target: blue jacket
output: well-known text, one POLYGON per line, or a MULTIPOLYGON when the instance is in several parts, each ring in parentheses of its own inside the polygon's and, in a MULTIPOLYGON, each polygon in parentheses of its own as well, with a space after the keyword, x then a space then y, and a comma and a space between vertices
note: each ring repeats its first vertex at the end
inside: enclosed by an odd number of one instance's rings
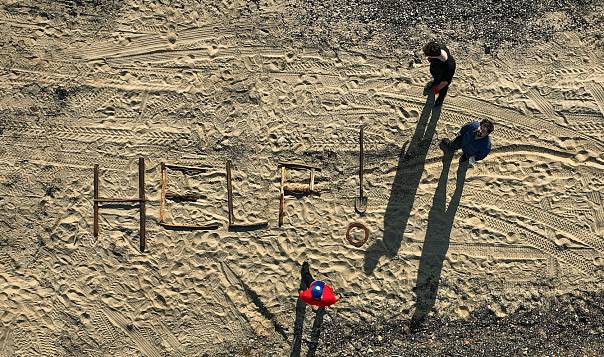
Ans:
POLYGON ((462 144, 461 148, 464 154, 469 157, 474 156, 476 161, 482 160, 487 156, 491 149, 491 144, 490 137, 487 135, 486 137, 478 139, 475 138, 475 131, 480 127, 480 123, 476 121, 465 124, 461 129, 460 134, 462 137, 462 144))

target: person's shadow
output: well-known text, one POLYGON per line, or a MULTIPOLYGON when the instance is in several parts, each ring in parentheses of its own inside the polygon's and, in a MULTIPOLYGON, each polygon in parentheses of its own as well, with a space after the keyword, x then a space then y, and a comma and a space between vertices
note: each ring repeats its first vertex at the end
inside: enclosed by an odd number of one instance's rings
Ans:
MULTIPOLYGON (((294 324, 294 334, 292 344, 292 349, 289 357, 299 357, 301 354, 303 327, 306 310, 306 303, 298 297, 296 307, 296 318, 294 324)), ((320 307, 316 312, 311 332, 311 337, 308 350, 306 356, 311 357, 315 356, 316 350, 318 348, 320 335, 320 331, 324 316, 326 312, 325 308, 320 307)), ((304 283, 303 279, 301 277, 299 289, 303 290, 307 287, 304 283)))
POLYGON ((312 328, 311 333, 311 339, 309 345, 309 349, 306 356, 309 357, 314 357, 319 344, 320 332, 321 327, 323 320, 324 314, 325 316, 326 311, 324 307, 320 307, 317 311, 315 317, 312 328))
POLYGON ((380 258, 385 255, 391 258, 396 255, 400 247, 421 178, 424 170, 425 160, 436 129, 437 124, 441 111, 441 107, 433 108, 434 100, 434 95, 430 91, 428 97, 418 121, 414 134, 407 149, 400 154, 396 172, 384 217, 384 238, 376 241, 365 251, 364 270, 366 274, 372 274, 380 258))
POLYGON ((425 319, 429 312, 434 306, 438 290, 440 277, 444 261, 449 245, 450 236, 455 216, 459 206, 469 162, 460 163, 457 172, 456 185, 455 190, 448 206, 446 204, 447 195, 446 194, 449 171, 453 157, 453 151, 447 151, 443 156, 443 167, 428 218, 428 225, 420 259, 416 285, 414 289, 416 297, 415 310, 411 322, 412 329, 417 329, 425 319))
POLYGON ((292 349, 289 357, 299 357, 301 352, 302 338, 303 326, 305 317, 306 307, 306 303, 298 297, 296 305, 296 316, 294 324, 294 331, 292 345, 292 349))

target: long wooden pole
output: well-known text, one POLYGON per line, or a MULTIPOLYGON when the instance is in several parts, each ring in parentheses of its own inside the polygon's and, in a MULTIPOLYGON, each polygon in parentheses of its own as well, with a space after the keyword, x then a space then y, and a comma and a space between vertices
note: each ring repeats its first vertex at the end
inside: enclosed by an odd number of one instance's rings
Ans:
POLYGON ((98 215, 99 209, 99 201, 98 203, 99 195, 99 165, 95 163, 94 168, 94 184, 93 182, 94 189, 93 196, 94 194, 93 209, 93 236, 96 237, 98 236, 99 226, 99 219, 98 215))
POLYGON ((166 194, 167 178, 166 171, 166 164, 163 162, 161 162, 161 167, 160 178, 161 186, 160 207, 160 223, 163 223, 165 218, 165 214, 166 194))
POLYGON ((110 202, 117 203, 132 203, 136 202, 137 203, 141 201, 141 199, 139 198, 99 198, 94 200, 96 201, 94 202, 101 203, 112 203, 110 202))
POLYGON ((360 164, 359 169, 360 189, 360 196, 362 200, 363 194, 363 168, 364 160, 363 139, 363 135, 364 129, 365 128, 361 127, 360 132, 360 140, 359 138, 360 144, 360 164))
POLYGON ((279 211, 278 226, 282 226, 283 222, 284 206, 284 194, 285 196, 284 187, 285 176, 286 170, 284 165, 282 165, 281 168, 281 172, 280 193, 280 198, 279 211))
POLYGON ((145 188, 145 181, 144 177, 145 171, 145 165, 144 158, 140 156, 139 161, 139 188, 140 210, 140 251, 143 252, 145 251, 146 241, 146 234, 145 230, 146 222, 146 215, 145 188))
POLYGON ((234 222, 234 216, 232 191, 232 187, 231 166, 231 161, 227 159, 226 164, 227 186, 227 191, 228 209, 229 221, 229 225, 232 225, 234 222))

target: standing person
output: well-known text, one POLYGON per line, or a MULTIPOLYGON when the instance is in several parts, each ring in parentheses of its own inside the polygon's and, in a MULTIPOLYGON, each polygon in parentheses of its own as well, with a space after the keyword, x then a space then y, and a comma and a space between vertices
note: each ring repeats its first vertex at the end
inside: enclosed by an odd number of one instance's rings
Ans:
POLYGON ((494 129, 494 124, 488 119, 484 119, 479 122, 477 121, 470 122, 464 125, 460 130, 457 137, 452 141, 446 138, 441 141, 441 148, 445 150, 454 150, 462 149, 463 153, 460 159, 460 162, 468 161, 472 165, 477 161, 484 159, 487 156, 491 149, 491 141, 489 135, 494 129))
POLYGON ((430 63, 430 72, 434 80, 429 84, 429 88, 435 95, 438 94, 438 97, 435 102, 435 107, 438 107, 442 105, 456 69, 456 63, 448 48, 434 41, 431 41, 425 45, 423 49, 424 54, 430 63))
POLYGON ((303 264, 301 272, 301 278, 302 282, 298 294, 299 298, 306 303, 309 304, 321 307, 326 307, 335 303, 342 298, 340 294, 334 295, 333 291, 329 285, 322 281, 313 278, 309 270, 309 263, 305 261, 303 264))

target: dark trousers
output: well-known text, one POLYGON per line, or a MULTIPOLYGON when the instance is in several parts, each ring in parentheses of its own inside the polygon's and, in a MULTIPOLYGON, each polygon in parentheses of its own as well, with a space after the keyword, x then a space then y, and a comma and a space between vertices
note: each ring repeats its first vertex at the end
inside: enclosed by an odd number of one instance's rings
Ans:
MULTIPOLYGON (((451 150, 455 151, 461 149, 463 139, 461 135, 458 135, 454 140, 450 142, 449 146, 451 150)), ((464 153, 460 158, 460 162, 465 162, 467 159, 468 161, 468 156, 464 153)))
POLYGON ((452 150, 457 150, 461 149, 463 139, 461 135, 459 135, 452 141, 451 141, 449 145, 452 150))
POLYGON ((300 290, 304 290, 308 289, 314 280, 314 279, 309 270, 309 265, 305 263, 302 267, 301 271, 301 275, 300 290))

